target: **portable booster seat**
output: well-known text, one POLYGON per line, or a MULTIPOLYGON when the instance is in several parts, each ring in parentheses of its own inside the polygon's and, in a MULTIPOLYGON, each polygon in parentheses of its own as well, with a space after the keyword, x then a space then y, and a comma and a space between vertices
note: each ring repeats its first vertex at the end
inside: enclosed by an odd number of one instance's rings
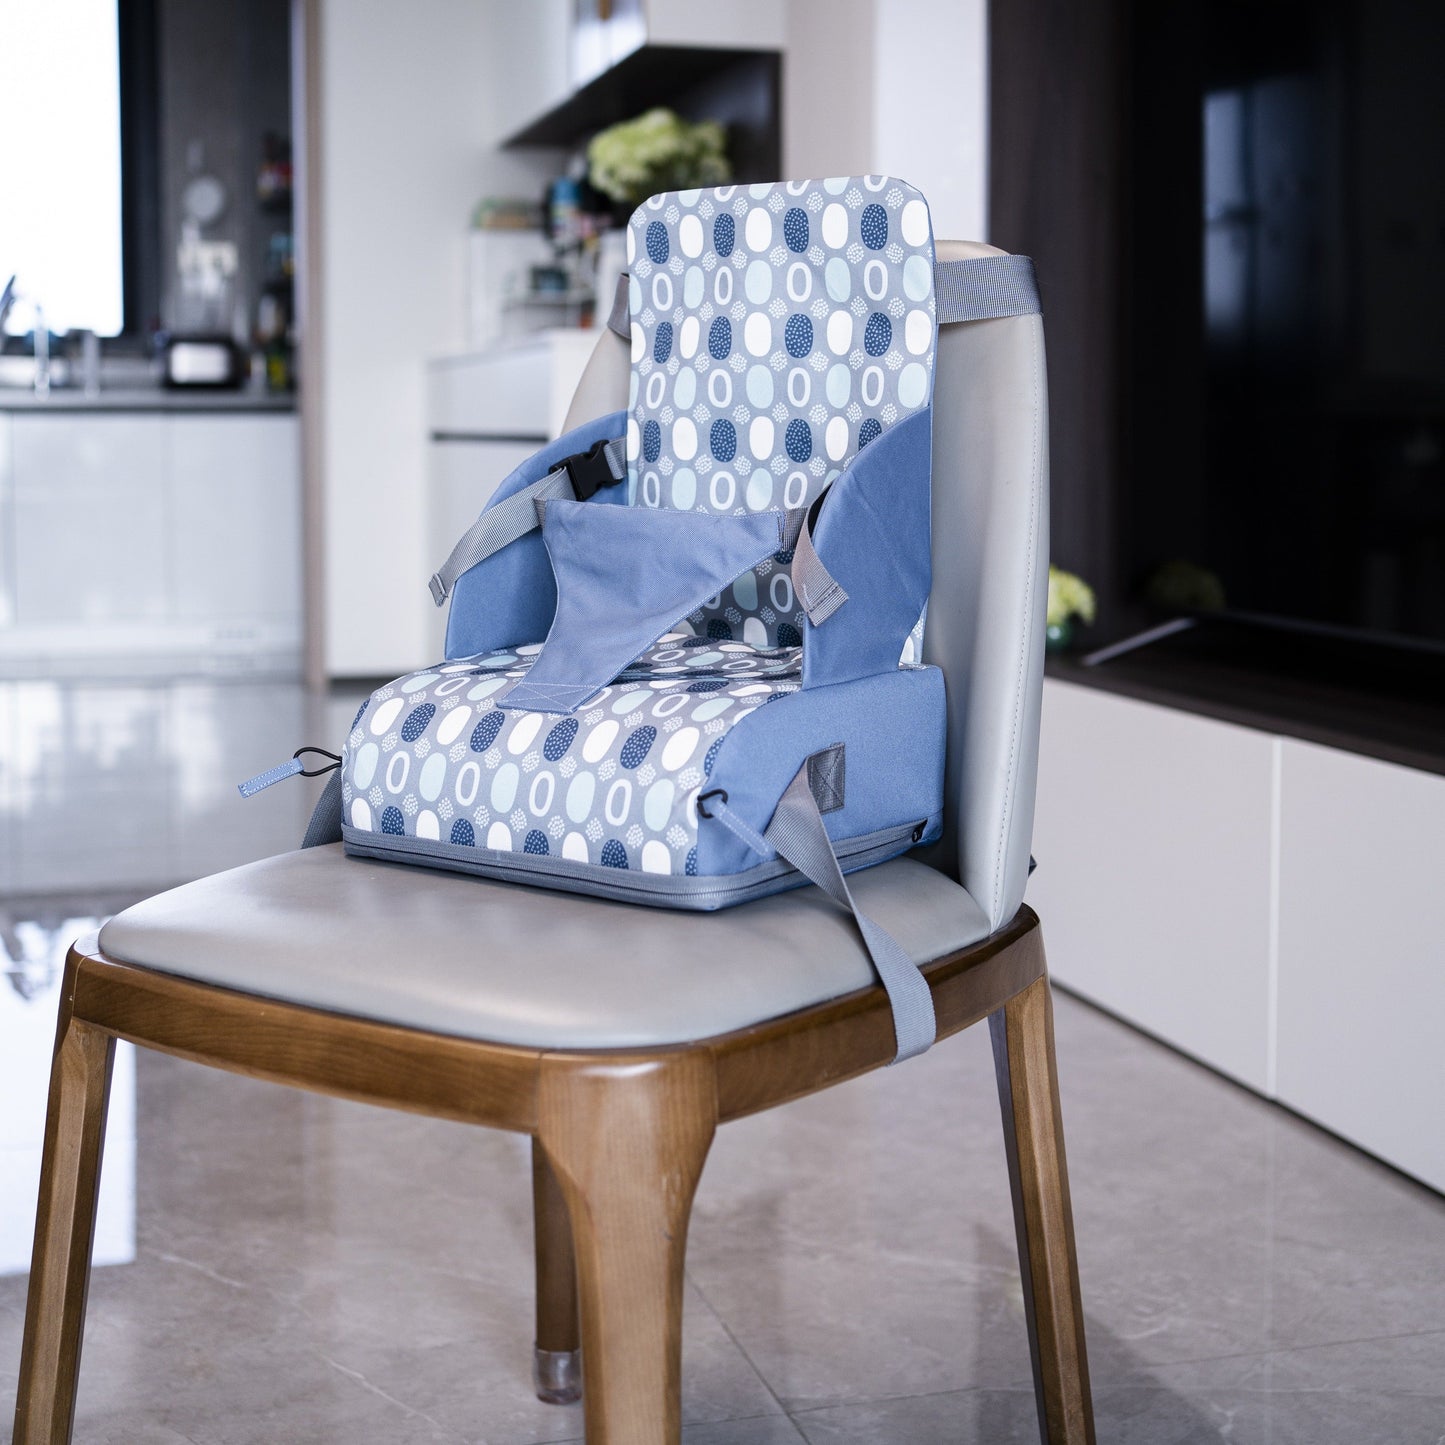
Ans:
POLYGON ((941 827, 945 729, 944 676, 920 660, 930 577, 931 407, 936 326, 1039 309, 1029 261, 1006 255, 935 266, 929 208, 915 188, 887 176, 686 190, 651 197, 630 218, 627 268, 609 326, 630 344, 630 382, 616 409, 566 432, 507 477, 431 583, 437 605, 450 601, 444 660, 376 690, 357 714, 307 843, 341 836, 348 853, 677 908, 712 910, 813 881, 854 913, 894 1005, 900 1059, 927 1047, 934 1035, 930 993, 901 947, 853 905, 843 875, 936 839, 941 827))

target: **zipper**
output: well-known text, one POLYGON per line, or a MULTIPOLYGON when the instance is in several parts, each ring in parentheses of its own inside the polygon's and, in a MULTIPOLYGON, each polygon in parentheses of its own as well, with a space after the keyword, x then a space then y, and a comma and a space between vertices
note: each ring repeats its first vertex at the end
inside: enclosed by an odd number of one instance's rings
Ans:
MULTIPOLYGON (((616 899, 678 907, 717 908, 777 891, 769 886, 787 875, 804 876, 779 857, 732 876, 730 882, 702 886, 678 875, 638 874, 560 859, 530 861, 523 855, 381 835, 345 826, 343 832, 348 853, 386 861, 417 864, 616 899)), ((897 856, 922 837, 931 820, 924 819, 865 834, 837 845, 834 850, 845 873, 897 856)))

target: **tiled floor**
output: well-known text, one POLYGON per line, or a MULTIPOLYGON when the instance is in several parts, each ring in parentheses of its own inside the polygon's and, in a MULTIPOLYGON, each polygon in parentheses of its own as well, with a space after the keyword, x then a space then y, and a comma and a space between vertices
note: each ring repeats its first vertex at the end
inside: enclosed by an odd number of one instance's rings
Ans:
MULTIPOLYGON (((142 1053, 137 1114, 138 1262, 95 1272, 76 1437, 84 1445, 491 1442, 504 1445, 581 1439, 580 1409, 541 1406, 530 1395, 529 1177, 524 1140, 298 1094, 142 1053)), ((1058 1046, 1100 1441, 1152 1445, 1225 1440, 1260 1445, 1440 1445, 1445 1439, 1445 1201, 1076 1001, 1059 998, 1058 1046)), ((987 1033, 978 1028, 914 1062, 720 1131, 702 1182, 691 1232, 684 1368, 687 1445, 864 1445, 1036 1441, 1027 1350, 987 1033)), ((101 832, 139 862, 125 878, 144 887, 233 860, 222 853, 287 847, 298 833, 306 800, 282 787, 237 808, 266 810, 272 821, 244 834, 222 792, 240 775, 345 727, 348 703, 312 704, 295 688, 261 698, 221 686, 181 708, 172 694, 148 738, 206 742, 191 793, 171 782, 165 848, 105 820, 101 832), (206 818, 207 849, 185 847, 185 819, 206 818)), ((0 1441, 12 1411, 25 1281, 0 1278, 0 1441)), ((33 835, 8 753, 11 839, 24 851, 33 835)), ((62 782, 21 792, 64 803, 62 782)), ((97 764, 114 796, 132 785, 97 764)), ((101 879, 67 874, 97 893, 101 879)))

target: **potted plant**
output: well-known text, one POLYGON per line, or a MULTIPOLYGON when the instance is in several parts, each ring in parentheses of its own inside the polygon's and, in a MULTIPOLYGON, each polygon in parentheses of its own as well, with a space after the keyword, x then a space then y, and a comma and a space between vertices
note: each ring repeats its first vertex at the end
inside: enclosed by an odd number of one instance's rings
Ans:
POLYGON ((1093 590, 1079 577, 1051 564, 1049 568, 1046 619, 1046 646, 1051 651, 1064 651, 1071 645, 1075 618, 1086 625, 1093 623, 1096 612, 1096 600, 1093 590))

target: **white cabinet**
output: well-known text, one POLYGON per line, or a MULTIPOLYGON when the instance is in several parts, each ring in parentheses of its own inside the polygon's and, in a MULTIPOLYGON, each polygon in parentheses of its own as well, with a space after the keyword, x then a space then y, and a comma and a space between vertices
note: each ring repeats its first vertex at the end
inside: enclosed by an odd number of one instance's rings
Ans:
POLYGON ((1059 982, 1265 1095, 1280 1101, 1438 1189, 1445 1189, 1445 1053, 1438 1044, 1445 1013, 1445 778, 1052 679, 1046 681, 1033 850, 1039 861, 1027 898, 1041 915, 1051 971, 1059 982))
POLYGON ((171 610, 180 619, 213 620, 231 630, 254 623, 294 624, 299 612, 299 589, 302 563, 296 431, 291 419, 212 416, 186 419, 169 427, 170 524, 167 530, 172 582, 171 610))
POLYGON ((1027 899, 1040 912, 1051 971, 1060 982, 1258 1090, 1267 1087, 1272 739, 1258 732, 1052 680, 1046 682, 1033 851, 1038 861, 1027 899))
POLYGON ((67 412, 0 415, 0 676, 135 674, 223 670, 294 674, 299 670, 302 635, 299 441, 295 416, 281 413, 67 412))
POLYGON ((88 414, 63 417, 21 415, 13 418, 14 519, 16 532, 15 623, 25 629, 79 621, 101 630, 111 621, 162 620, 167 606, 166 545, 167 442, 164 417, 88 414))
POLYGON ((1281 762, 1278 1007, 1278 1096, 1284 1103, 1417 1176, 1445 1188, 1445 929, 1445 778, 1301 742, 1284 740, 1281 762))

